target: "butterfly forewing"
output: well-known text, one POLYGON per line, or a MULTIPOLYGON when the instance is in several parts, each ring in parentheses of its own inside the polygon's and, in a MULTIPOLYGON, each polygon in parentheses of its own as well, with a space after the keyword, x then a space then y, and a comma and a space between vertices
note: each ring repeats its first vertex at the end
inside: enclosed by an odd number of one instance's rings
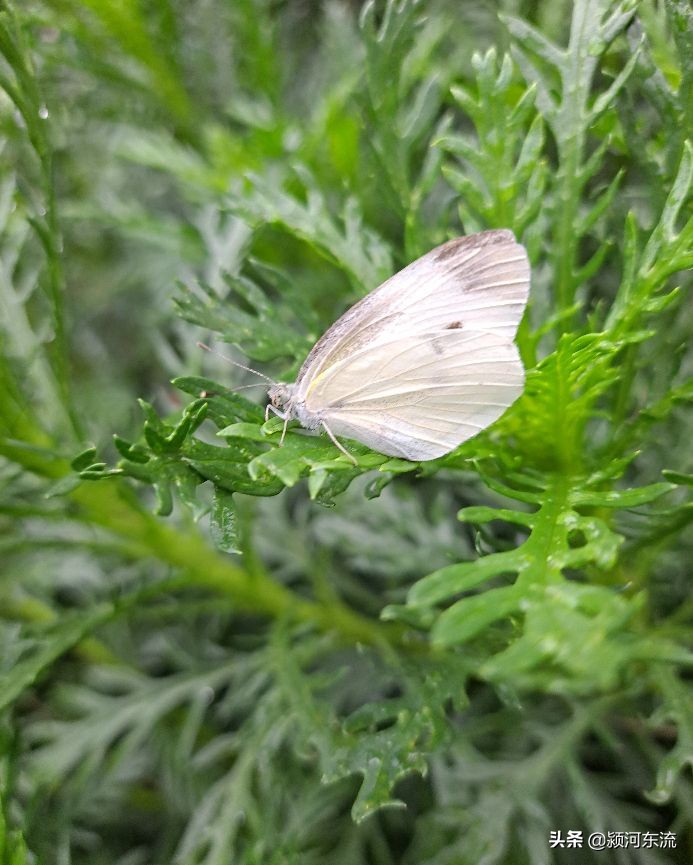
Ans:
POLYGON ((361 349, 408 334, 415 336, 440 329, 481 329, 513 339, 526 304, 529 287, 529 267, 525 250, 508 230, 496 230, 456 239, 434 249, 392 277, 348 310, 318 341, 300 370, 296 384, 298 400, 305 399, 314 381, 331 367, 361 349))
POLYGON ((530 274, 526 252, 510 231, 500 229, 450 241, 409 265, 346 312, 318 341, 301 368, 291 396, 290 413, 311 429, 322 424, 331 435, 352 437, 385 454, 415 460, 427 460, 442 456, 495 421, 522 392, 524 369, 513 341, 527 302, 530 274))

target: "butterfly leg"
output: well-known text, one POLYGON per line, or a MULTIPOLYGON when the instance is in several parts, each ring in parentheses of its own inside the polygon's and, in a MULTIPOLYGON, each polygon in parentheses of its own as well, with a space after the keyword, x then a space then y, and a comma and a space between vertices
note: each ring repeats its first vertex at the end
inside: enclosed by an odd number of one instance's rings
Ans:
POLYGON ((272 403, 268 403, 265 410, 265 423, 268 420, 270 411, 280 418, 284 421, 281 438, 280 437, 279 446, 283 446, 288 425, 290 419, 289 412, 283 412, 276 408, 272 403))
POLYGON ((284 421, 283 430, 282 428, 282 433, 279 444, 280 448, 283 445, 285 438, 289 421, 289 416, 288 412, 283 415, 278 416, 283 417, 284 421))
POLYGON ((287 420, 287 413, 281 411, 275 407, 272 403, 267 403, 265 410, 265 422, 268 422, 270 412, 279 417, 283 420, 287 420))
POLYGON ((326 423, 322 419, 321 425, 335 446, 345 455, 356 465, 358 465, 358 462, 354 456, 345 449, 343 445, 339 442, 326 423))

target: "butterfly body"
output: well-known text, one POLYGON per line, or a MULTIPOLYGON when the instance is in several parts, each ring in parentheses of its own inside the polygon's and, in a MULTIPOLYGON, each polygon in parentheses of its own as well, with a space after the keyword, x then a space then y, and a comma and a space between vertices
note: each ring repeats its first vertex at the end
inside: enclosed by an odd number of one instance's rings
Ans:
POLYGON ((522 392, 525 374, 513 339, 526 305, 529 286, 529 267, 525 250, 506 229, 456 239, 436 248, 392 277, 344 313, 317 342, 302 366, 294 384, 275 384, 269 391, 272 409, 287 421, 295 418, 307 429, 323 428, 338 446, 337 436, 351 437, 382 453, 411 460, 429 460, 442 456, 496 420, 522 392))
POLYGON ((306 407, 305 403, 297 401, 293 395, 292 391, 293 385, 283 385, 286 390, 286 399, 276 395, 272 403, 274 407, 281 410, 276 413, 288 420, 296 419, 305 429, 314 430, 319 428, 323 419, 321 413, 312 412, 306 407))

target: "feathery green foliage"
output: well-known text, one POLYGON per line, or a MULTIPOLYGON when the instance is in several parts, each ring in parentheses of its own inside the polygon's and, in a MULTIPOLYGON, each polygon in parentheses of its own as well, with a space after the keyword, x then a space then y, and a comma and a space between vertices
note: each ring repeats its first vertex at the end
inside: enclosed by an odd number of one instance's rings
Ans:
POLYGON ((692 314, 684 299, 693 258, 692 186, 693 16, 684 0, 581 0, 529 4, 399 0, 318 3, 40 0, 5 2, 0 13, 0 863, 147 865, 570 863, 579 851, 549 845, 551 830, 583 832, 580 862, 653 864, 691 859, 691 650, 690 356, 684 352, 692 314), (525 393, 497 423, 440 460, 415 465, 346 441, 356 466, 327 439, 291 426, 280 448, 281 422, 265 418, 256 377, 196 348, 202 339, 275 380, 291 381, 310 347, 339 313, 406 263, 451 236, 507 226, 527 245, 533 273, 530 306, 516 340, 528 373, 525 393), (656 832, 657 845, 590 851, 590 832, 656 832), (666 831, 677 833, 675 850, 658 846, 666 831))

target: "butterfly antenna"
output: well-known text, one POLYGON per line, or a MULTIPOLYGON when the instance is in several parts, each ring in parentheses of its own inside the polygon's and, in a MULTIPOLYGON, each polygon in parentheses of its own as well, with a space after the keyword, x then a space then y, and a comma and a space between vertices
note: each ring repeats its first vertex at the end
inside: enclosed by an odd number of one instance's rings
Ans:
POLYGON ((235 366, 249 372, 256 374, 271 384, 278 384, 274 380, 262 373, 248 366, 242 364, 203 343, 198 341, 197 346, 202 349, 207 351, 217 356, 235 366))
POLYGON ((242 386, 230 389, 233 392, 235 392, 255 387, 265 387, 264 382, 258 382, 253 384, 249 384, 242 386))

